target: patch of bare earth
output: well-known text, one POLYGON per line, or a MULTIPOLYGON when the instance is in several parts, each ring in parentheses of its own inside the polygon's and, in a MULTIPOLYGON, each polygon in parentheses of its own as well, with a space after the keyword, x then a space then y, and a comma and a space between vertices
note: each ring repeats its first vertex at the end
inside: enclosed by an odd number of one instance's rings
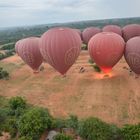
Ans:
POLYGON ((0 81, 0 95, 8 97, 17 96, 24 96, 29 103, 40 106, 47 107, 50 111, 53 116, 61 117, 65 117, 71 114, 77 115, 81 118, 85 118, 91 116, 98 117, 105 121, 109 122, 114 123, 120 126, 126 123, 136 123, 140 121, 140 85, 139 87, 140 80, 139 78, 135 79, 134 76, 130 76, 128 71, 122 67, 128 67, 123 58, 113 69, 109 76, 110 77, 104 77, 104 74, 95 72, 88 62, 89 56, 88 51, 82 51, 76 63, 72 66, 68 72, 66 77, 63 77, 49 65, 45 63, 42 65, 46 68, 38 74, 33 74, 32 70, 26 65, 24 65, 22 60, 16 55, 6 59, 1 62, 7 65, 11 63, 20 65, 20 67, 14 69, 11 74, 11 79, 7 81, 0 81), (79 73, 80 67, 84 67, 85 71, 84 73, 79 73))

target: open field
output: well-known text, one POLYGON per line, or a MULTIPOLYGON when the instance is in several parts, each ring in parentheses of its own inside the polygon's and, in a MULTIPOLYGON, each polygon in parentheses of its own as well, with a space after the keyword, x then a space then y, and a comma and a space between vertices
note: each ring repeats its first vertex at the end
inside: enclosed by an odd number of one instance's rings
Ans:
POLYGON ((0 80, 0 95, 8 97, 17 96, 24 96, 29 103, 40 106, 47 107, 50 111, 53 116, 61 117, 65 117, 70 114, 78 115, 81 118, 92 116, 98 117, 105 121, 114 123, 120 126, 126 123, 136 123, 140 121, 140 88, 139 84, 140 82, 140 78, 135 79, 134 76, 130 76, 128 70, 124 69, 124 66, 128 67, 123 58, 113 69, 112 73, 110 73, 110 77, 106 77, 102 74, 95 72, 88 62, 89 56, 88 51, 82 51, 77 61, 68 72, 66 77, 63 77, 51 67, 45 63, 42 65, 46 68, 38 74, 33 74, 32 70, 28 66, 24 64, 22 60, 16 55, 0 61, 0 65, 8 71, 9 71, 11 76, 10 80, 0 80), (78 73, 81 66, 85 68, 86 71, 83 73, 78 73))

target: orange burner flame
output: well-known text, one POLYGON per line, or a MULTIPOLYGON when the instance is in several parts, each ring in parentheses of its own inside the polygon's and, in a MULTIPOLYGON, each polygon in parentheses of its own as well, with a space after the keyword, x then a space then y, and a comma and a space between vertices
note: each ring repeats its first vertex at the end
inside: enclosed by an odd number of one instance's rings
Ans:
POLYGON ((101 70, 106 74, 110 73, 110 72, 112 69, 112 67, 101 67, 101 70))
POLYGON ((97 73, 94 75, 95 79, 102 79, 111 78, 115 75, 111 72, 107 73, 97 73))

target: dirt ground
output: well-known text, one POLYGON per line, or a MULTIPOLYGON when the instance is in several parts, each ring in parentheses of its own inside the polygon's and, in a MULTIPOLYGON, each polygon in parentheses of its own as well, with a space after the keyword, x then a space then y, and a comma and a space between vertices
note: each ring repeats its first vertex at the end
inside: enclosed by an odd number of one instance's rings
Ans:
POLYGON ((10 80, 0 80, 0 95, 8 97, 17 96, 22 96, 26 98, 29 103, 39 106, 42 106, 48 108, 53 116, 61 117, 65 117, 71 114, 76 115, 80 118, 85 118, 91 116, 97 117, 107 122, 116 124, 119 126, 129 123, 133 124, 139 122, 140 122, 140 78, 135 79, 134 75, 129 75, 129 71, 123 68, 128 66, 123 58, 112 70, 108 77, 104 77, 104 74, 95 72, 89 62, 88 64, 89 56, 88 51, 82 51, 78 59, 74 65, 70 69, 67 73, 67 77, 62 77, 59 73, 46 63, 43 64, 44 70, 37 74, 33 74, 32 70, 16 55, 6 59, 0 62, 0 66, 2 66, 9 71, 11 76, 10 80), (79 73, 80 67, 85 67, 85 73, 79 73))

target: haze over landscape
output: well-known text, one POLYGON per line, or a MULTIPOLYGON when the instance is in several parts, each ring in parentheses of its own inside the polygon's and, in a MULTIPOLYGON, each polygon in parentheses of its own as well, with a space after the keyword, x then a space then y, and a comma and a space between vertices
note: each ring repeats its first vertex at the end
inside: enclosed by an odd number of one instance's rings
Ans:
POLYGON ((0 3, 0 19, 1 17, 0 27, 9 27, 13 26, 32 25, 40 24, 57 23, 73 21, 92 20, 101 19, 116 18, 135 17, 139 17, 140 15, 139 8, 140 4, 140 0, 38 0, 1 0, 0 3))

